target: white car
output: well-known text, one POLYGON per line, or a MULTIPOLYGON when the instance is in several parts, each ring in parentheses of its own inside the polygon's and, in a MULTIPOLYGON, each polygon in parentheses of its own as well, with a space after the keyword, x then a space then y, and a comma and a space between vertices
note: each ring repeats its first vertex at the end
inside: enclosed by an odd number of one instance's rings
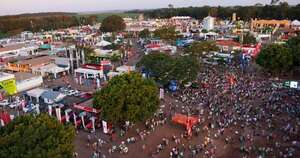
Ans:
POLYGON ((74 94, 79 93, 74 90, 69 90, 67 94, 69 96, 76 95, 74 94))
MULTIPOLYGON (((23 110, 25 113, 30 112, 29 110, 31 110, 27 107, 29 106, 25 107, 24 106, 23 110)), ((36 107, 36 105, 32 104, 31 107, 32 105, 31 111, 36 110, 35 109, 36 107)))
POLYGON ((0 106, 5 106, 9 105, 8 99, 7 101, 6 99, 1 101, 0 102, 0 106))
POLYGON ((19 106, 20 103, 16 102, 14 102, 8 105, 11 109, 18 107, 16 106, 19 106))

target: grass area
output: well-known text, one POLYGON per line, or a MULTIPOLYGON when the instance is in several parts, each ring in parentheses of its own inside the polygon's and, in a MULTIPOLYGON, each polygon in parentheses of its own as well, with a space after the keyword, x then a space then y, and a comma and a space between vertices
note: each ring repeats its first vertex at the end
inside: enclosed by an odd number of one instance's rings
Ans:
POLYGON ((122 13, 95 13, 79 14, 77 15, 78 17, 83 16, 90 16, 94 15, 98 17, 97 18, 98 22, 102 22, 103 20, 104 19, 109 16, 112 15, 117 15, 123 18, 129 17, 130 18, 136 18, 140 15, 136 13, 124 13, 120 12, 122 13))

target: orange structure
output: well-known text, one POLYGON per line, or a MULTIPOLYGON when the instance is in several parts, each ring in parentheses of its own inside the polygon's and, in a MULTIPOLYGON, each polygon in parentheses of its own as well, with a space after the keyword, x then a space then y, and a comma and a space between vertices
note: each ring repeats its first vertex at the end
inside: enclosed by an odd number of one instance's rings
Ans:
POLYGON ((192 128, 197 122, 198 124, 198 118, 196 117, 188 116, 181 114, 176 114, 172 117, 172 121, 175 123, 177 123, 185 126, 189 136, 192 136, 192 128))
POLYGON ((288 20, 263 20, 251 19, 251 30, 261 28, 267 27, 278 28, 290 28, 291 24, 292 23, 288 20))

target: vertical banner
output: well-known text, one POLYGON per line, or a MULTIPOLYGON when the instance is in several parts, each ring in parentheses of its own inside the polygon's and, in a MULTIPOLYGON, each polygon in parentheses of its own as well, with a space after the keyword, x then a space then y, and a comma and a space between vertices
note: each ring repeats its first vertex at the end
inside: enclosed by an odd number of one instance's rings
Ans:
POLYGON ((52 115, 52 105, 48 105, 48 112, 51 117, 52 115))
POLYGON ((61 109, 60 108, 56 108, 56 114, 57 118, 59 121, 60 123, 61 121, 61 109))
POLYGON ((102 120, 103 133, 106 133, 104 134, 108 133, 107 122, 102 120))
POLYGON ((77 120, 76 122, 77 118, 75 113, 73 113, 74 125, 76 129, 77 127, 77 120))
POLYGON ((100 88, 100 79, 98 77, 96 81, 97 83, 97 88, 100 88))
POLYGON ((95 117, 91 117, 90 119, 92 122, 92 128, 94 132, 95 130, 95 117))
POLYGON ((159 99, 164 99, 164 89, 162 88, 160 88, 160 92, 159 99))
POLYGON ((82 124, 84 129, 86 129, 84 117, 84 115, 81 115, 82 124))
POLYGON ((36 107, 36 113, 39 114, 40 114, 40 107, 39 109, 40 105, 38 104, 37 103, 35 109, 36 107))
POLYGON ((68 124, 69 120, 69 115, 67 110, 65 110, 65 115, 66 121, 68 124))
POLYGON ((0 120, 0 127, 4 127, 5 125, 3 120, 1 118, 0 120))

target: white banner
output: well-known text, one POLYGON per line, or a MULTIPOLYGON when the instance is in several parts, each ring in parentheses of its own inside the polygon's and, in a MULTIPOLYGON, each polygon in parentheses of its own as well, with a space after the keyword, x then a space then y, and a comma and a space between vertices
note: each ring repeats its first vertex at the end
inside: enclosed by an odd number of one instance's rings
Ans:
POLYGON ((164 89, 162 88, 160 88, 160 92, 159 99, 164 99, 164 89))
POLYGON ((61 121, 61 109, 60 108, 56 108, 56 114, 57 118, 59 121, 60 123, 61 121))
POLYGON ((0 120, 0 123, 1 127, 5 126, 4 122, 1 118, 0 120))
POLYGON ((297 88, 298 86, 298 82, 295 81, 291 81, 290 84, 290 88, 297 88))
POLYGON ((52 115, 52 106, 50 105, 48 105, 48 112, 51 117, 52 115))
POLYGON ((102 120, 103 133, 106 133, 104 134, 108 133, 107 122, 102 120))
POLYGON ((74 124, 75 128, 77 128, 77 124, 76 120, 77 118, 75 113, 73 113, 74 124))

